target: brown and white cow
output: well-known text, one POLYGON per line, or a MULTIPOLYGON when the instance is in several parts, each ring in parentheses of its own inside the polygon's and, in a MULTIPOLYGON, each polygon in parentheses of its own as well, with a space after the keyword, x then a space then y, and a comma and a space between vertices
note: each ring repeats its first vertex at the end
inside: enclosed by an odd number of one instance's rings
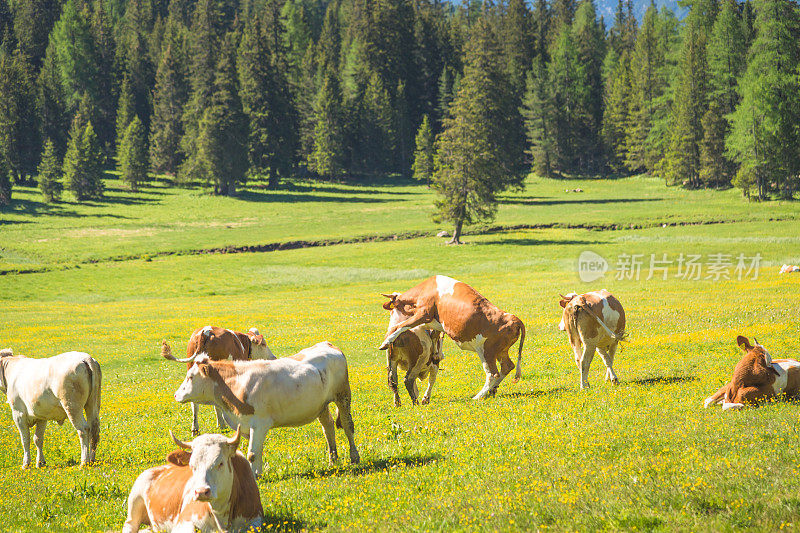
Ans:
POLYGON ((463 350, 476 352, 481 360, 486 376, 485 385, 472 399, 479 399, 495 394, 500 383, 515 367, 508 354, 509 349, 519 339, 519 345, 515 381, 521 377, 521 357, 525 334, 525 326, 519 318, 496 307, 467 284, 446 276, 438 275, 430 278, 404 293, 383 294, 389 299, 382 307, 392 311, 389 330, 379 349, 387 349, 402 333, 418 326, 444 332, 463 350))
POLYGON ((560 303, 563 311, 559 329, 567 332, 568 338, 573 350, 576 363, 580 372, 581 389, 589 388, 588 376, 590 365, 596 351, 600 353, 606 367, 605 379, 617 385, 618 378, 613 369, 614 359, 619 342, 625 338, 626 319, 624 310, 621 304, 610 292, 603 290, 590 292, 580 295, 573 293, 561 297, 560 303))
POLYGON ((354 440, 354 426, 350 410, 351 395, 346 358, 340 350, 328 342, 321 342, 292 356, 271 360, 247 361, 211 361, 206 355, 197 355, 175 395, 176 402, 191 402, 212 405, 219 409, 230 425, 238 425, 249 431, 248 458, 257 477, 262 473, 263 446, 267 432, 274 427, 294 427, 308 424, 317 418, 323 427, 331 461, 337 460, 334 423, 327 406, 333 401, 337 407, 336 426, 342 427, 349 441, 351 463, 358 463, 360 459, 354 440))
POLYGON ((387 362, 388 384, 394 395, 394 406, 401 406, 401 401, 398 389, 398 367, 405 371, 404 383, 414 406, 418 403, 417 379, 422 380, 428 377, 428 386, 420 402, 424 405, 429 403, 432 391, 439 369, 439 364, 442 358, 442 334, 438 331, 427 329, 422 326, 418 326, 402 333, 388 346, 387 353, 387 362))
POLYGON ((149 525, 153 531, 166 531, 174 533, 215 532, 232 532, 255 531, 262 525, 263 511, 257 485, 249 464, 243 455, 237 450, 241 434, 239 428, 231 440, 221 435, 207 434, 196 438, 191 442, 183 442, 169 434, 180 449, 167 455, 167 464, 151 468, 143 472, 135 481, 128 498, 128 512, 122 533, 136 533, 141 525, 149 525))
MULTIPOLYGON (((247 333, 243 333, 223 328, 212 326, 205 326, 194 331, 191 335, 187 344, 187 357, 183 359, 177 359, 172 355, 171 350, 166 340, 162 341, 162 356, 168 359, 187 363, 187 368, 191 367, 194 356, 206 353, 211 360, 221 360, 276 359, 257 328, 251 328, 247 333)), ((199 406, 193 403, 191 405, 192 415, 192 436, 199 435, 199 424, 198 420, 199 406)), ((223 430, 227 427, 221 413, 215 409, 218 427, 223 430)))
POLYGON ((755 340, 755 346, 745 337, 737 336, 737 345, 744 351, 744 355, 735 367, 730 382, 721 387, 717 392, 705 400, 704 407, 722 403, 722 410, 741 409, 747 404, 756 404, 783 394, 790 398, 800 398, 800 362, 789 359, 772 359, 768 351, 755 340))
POLYGON ((30 428, 35 426, 34 443, 37 450, 37 466, 44 467, 43 440, 47 421, 54 420, 60 425, 68 418, 77 432, 80 440, 82 465, 94 462, 100 433, 99 418, 102 373, 98 362, 87 354, 80 352, 67 352, 49 358, 37 359, 14 355, 11 349, 0 350, 0 390, 6 394, 8 403, 11 407, 13 420, 19 431, 23 448, 23 470, 30 466, 30 428))

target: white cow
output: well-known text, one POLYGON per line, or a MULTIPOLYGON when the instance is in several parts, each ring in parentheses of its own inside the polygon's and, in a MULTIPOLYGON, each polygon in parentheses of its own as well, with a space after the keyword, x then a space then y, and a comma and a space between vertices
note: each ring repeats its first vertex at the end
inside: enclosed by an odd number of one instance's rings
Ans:
POLYGON ((175 400, 182 403, 191 402, 212 405, 220 409, 229 424, 233 427, 237 425, 249 430, 248 458, 256 476, 261 475, 263 446, 267 432, 274 427, 292 427, 304 425, 318 419, 323 427, 331 461, 337 460, 334 423, 327 406, 333 401, 337 406, 336 426, 342 427, 348 439, 351 463, 358 463, 360 459, 353 437, 354 429, 350 408, 351 396, 346 358, 340 350, 328 342, 321 342, 292 356, 273 360, 241 361, 210 361, 207 356, 200 354, 194 358, 194 365, 189 368, 183 382, 175 393, 175 400))
POLYGON ((0 350, 0 390, 6 393, 14 421, 19 431, 24 452, 22 469, 30 467, 30 428, 35 426, 34 443, 37 449, 37 467, 46 466, 43 451, 43 439, 47 421, 53 420, 61 424, 68 418, 78 433, 81 445, 81 465, 94 462, 99 436, 99 418, 102 371, 97 361, 87 354, 80 352, 69 352, 43 359, 36 359, 13 355, 12 349, 0 350))
POLYGON ((154 467, 143 472, 134 483, 128 499, 128 512, 122 533, 137 533, 141 525, 151 525, 155 531, 169 531, 173 533, 216 532, 226 531, 237 532, 258 530, 262 523, 263 511, 255 478, 245 457, 237 450, 240 438, 240 430, 231 439, 215 434, 205 434, 188 443, 181 441, 170 434, 174 442, 182 449, 168 454, 167 464, 154 467))

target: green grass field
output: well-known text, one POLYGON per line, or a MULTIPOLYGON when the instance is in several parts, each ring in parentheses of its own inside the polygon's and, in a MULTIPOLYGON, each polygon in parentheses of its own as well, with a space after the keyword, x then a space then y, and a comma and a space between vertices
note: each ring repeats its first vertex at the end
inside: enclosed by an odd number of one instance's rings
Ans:
MULTIPOLYGON (((139 472, 162 461, 173 448, 166 430, 189 439, 190 410, 172 399, 186 368, 159 358, 159 340, 167 337, 178 351, 194 328, 212 323, 242 330, 257 325, 277 356, 288 355, 324 339, 341 347, 350 361, 356 429, 363 464, 328 466, 320 425, 270 431, 265 448, 266 473, 259 482, 269 530, 393 531, 620 530, 709 531, 800 529, 799 404, 780 402, 735 413, 702 408, 702 401, 727 379, 739 356, 736 335, 756 336, 775 357, 800 358, 799 275, 777 275, 781 263, 800 263, 800 204, 744 202, 735 191, 684 191, 644 177, 615 180, 557 181, 529 179, 526 191, 505 197, 495 224, 508 228, 467 236, 467 244, 455 248, 432 236, 258 253, 197 254, 202 250, 296 241, 346 240, 371 235, 433 234, 441 228, 429 219, 432 192, 413 184, 359 186, 306 182, 276 193, 250 188, 239 199, 217 198, 160 184, 134 195, 112 181, 108 203, 42 205, 35 190, 15 191, 16 207, 0 213, 0 346, 39 358, 74 349, 94 354, 104 369, 99 465, 80 469, 78 440, 71 426, 50 424, 44 438, 48 468, 20 471, 22 449, 7 406, 0 410, 0 531, 118 531, 125 518, 127 492, 139 472), (388 321, 379 292, 401 291, 438 272, 469 283, 498 306, 519 316, 527 326, 522 381, 502 383, 498 397, 480 402, 469 400, 484 382, 477 355, 460 351, 449 339, 431 405, 394 407, 385 380, 385 354, 377 351, 388 321), (559 322, 558 292, 610 289, 625 304, 630 338, 614 365, 622 383, 615 388, 603 382, 603 361, 595 357, 588 391, 579 391, 577 369, 559 322), (706 264, 714 254, 761 256, 759 276, 718 280, 678 278, 677 259, 682 254, 699 254, 706 264), (577 278, 576 259, 586 249, 604 256, 612 266, 604 278, 586 285, 577 278), (621 254, 642 254, 644 265, 639 279, 616 279, 615 265, 621 254), (650 253, 674 261, 667 280, 648 276, 650 253)), ((211 409, 202 409, 201 430, 215 431, 211 409)), ((344 434, 338 431, 338 448, 346 450, 344 434)))

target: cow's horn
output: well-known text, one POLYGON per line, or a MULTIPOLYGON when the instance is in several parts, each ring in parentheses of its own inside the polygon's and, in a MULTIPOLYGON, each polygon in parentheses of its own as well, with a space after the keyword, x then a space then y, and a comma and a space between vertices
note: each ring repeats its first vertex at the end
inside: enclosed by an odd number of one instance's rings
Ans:
POLYGON ((179 447, 187 450, 191 450, 191 443, 187 443, 180 440, 173 434, 171 430, 169 430, 169 433, 171 437, 175 444, 179 447))
POLYGON ((754 337, 755 346, 756 345, 761 345, 757 339, 757 338, 754 337))
POLYGON ((235 435, 230 439, 228 439, 228 444, 235 448, 238 448, 241 436, 241 425, 237 425, 237 427, 235 435))
POLYGON ((196 353, 191 356, 186 358, 181 359, 173 358, 174 361, 183 363, 186 362, 193 362, 198 355, 198 353, 196 353))
POLYGON ((379 293, 383 296, 391 299, 395 297, 395 295, 393 294, 391 294, 379 293))

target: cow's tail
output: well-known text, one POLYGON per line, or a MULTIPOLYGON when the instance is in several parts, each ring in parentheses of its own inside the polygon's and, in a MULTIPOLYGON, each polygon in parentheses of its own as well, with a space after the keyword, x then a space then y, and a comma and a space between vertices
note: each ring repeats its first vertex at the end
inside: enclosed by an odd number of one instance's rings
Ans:
POLYGON ((514 382, 520 381, 522 374, 522 354, 526 333, 526 329, 524 324, 520 319, 519 321, 520 333, 518 351, 518 355, 515 374, 514 378, 514 382))
POLYGON ((99 414, 101 405, 102 372, 99 363, 93 358, 89 357, 84 363, 87 369, 90 383, 90 391, 84 409, 89 426, 91 459, 93 462, 96 449, 99 442, 100 426, 99 414))
POLYGON ((161 341, 161 356, 166 359, 175 361, 175 358, 172 352, 171 348, 166 339, 161 341))
MULTIPOLYGON (((586 310, 592 317, 611 338, 618 341, 627 341, 627 335, 623 332, 618 334, 611 330, 605 323, 591 308, 581 297, 579 302, 573 306, 574 311, 573 318, 574 320, 579 310, 586 310)), ((577 331, 577 324, 575 324, 576 328, 577 331)))

